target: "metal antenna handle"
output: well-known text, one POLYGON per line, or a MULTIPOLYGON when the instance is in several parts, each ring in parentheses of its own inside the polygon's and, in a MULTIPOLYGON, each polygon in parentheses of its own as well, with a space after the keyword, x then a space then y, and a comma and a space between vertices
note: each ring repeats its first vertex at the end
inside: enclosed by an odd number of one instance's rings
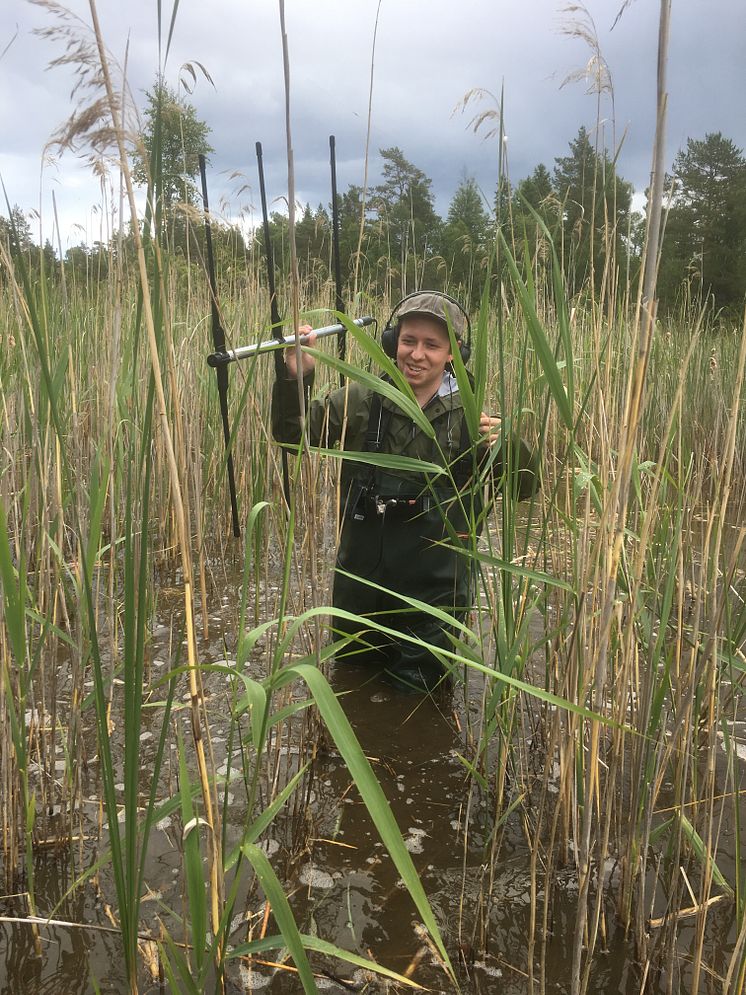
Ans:
MULTIPOLYGON (((210 366, 216 368, 230 363, 291 346, 295 344, 296 338, 294 334, 283 338, 275 338, 248 345, 209 354, 206 360, 210 366)), ((333 335, 341 335, 347 330, 344 324, 338 323, 333 325, 324 326, 314 330, 317 340, 333 335)), ((358 327, 365 327, 373 324, 375 319, 370 315, 352 320, 352 324, 358 327)), ((301 344, 306 345, 308 340, 306 334, 300 337, 301 344)))

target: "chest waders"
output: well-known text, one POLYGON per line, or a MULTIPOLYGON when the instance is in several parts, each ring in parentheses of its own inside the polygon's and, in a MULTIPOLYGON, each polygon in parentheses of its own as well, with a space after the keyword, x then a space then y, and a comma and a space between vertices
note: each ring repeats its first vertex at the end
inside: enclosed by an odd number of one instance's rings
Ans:
MULTIPOLYGON (((397 454, 450 469, 448 484, 429 481, 424 473, 402 473, 343 459, 341 468, 342 512, 333 604, 362 618, 354 627, 337 617, 337 629, 356 637, 340 655, 349 662, 356 659, 406 675, 416 674, 414 684, 429 686, 444 673, 437 656, 396 635, 408 633, 438 649, 450 650, 449 627, 425 612, 408 611, 402 600, 378 587, 442 608, 453 617, 462 617, 472 608, 472 559, 446 547, 473 544, 482 516, 482 468, 486 471, 488 499, 507 488, 513 501, 528 498, 540 487, 539 459, 517 435, 506 438, 498 449, 473 443, 467 432, 461 399, 456 391, 440 393, 422 410, 432 426, 436 442, 417 429, 402 411, 378 393, 353 381, 309 403, 306 422, 310 444, 330 449, 340 445, 352 452, 397 454), (382 639, 371 631, 365 618, 375 619, 395 631, 392 638, 382 639)), ((301 420, 296 380, 279 377, 272 388, 272 432, 278 442, 295 446, 300 442, 301 420)), ((305 390, 310 393, 313 374, 304 375, 305 390)))
MULTIPOLYGON (((433 442, 433 462, 441 464, 449 450, 452 481, 448 487, 429 485, 424 475, 398 475, 374 466, 355 465, 343 504, 341 533, 333 591, 333 607, 375 619, 379 623, 440 649, 451 649, 450 627, 427 613, 410 609, 389 591, 402 593, 461 618, 471 609, 471 569, 467 558, 441 544, 453 545, 453 534, 469 533, 469 506, 476 496, 466 487, 474 471, 472 449, 462 408, 457 440, 449 446, 433 442), (372 583, 387 591, 356 581, 355 576, 372 583)), ((397 639, 337 618, 333 623, 337 633, 356 636, 336 657, 340 662, 365 664, 387 672, 397 685, 431 688, 444 678, 444 667, 431 651, 406 639, 397 639)), ((375 454, 385 451, 393 413, 377 393, 372 398, 363 451, 375 454)), ((452 417, 449 411, 439 418, 452 417)))

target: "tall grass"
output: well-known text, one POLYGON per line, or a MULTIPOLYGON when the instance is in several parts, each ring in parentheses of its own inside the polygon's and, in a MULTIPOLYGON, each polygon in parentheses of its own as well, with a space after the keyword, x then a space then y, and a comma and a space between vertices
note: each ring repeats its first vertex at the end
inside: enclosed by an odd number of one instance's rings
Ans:
MULTIPOLYGON (((464 892, 464 919, 442 936, 386 799, 323 672, 334 647, 324 640, 325 572, 315 569, 313 546, 334 544, 336 453, 311 455, 286 518, 278 460, 267 421, 272 370, 261 361, 232 372, 233 448, 246 540, 232 546, 224 481, 225 463, 214 378, 206 365, 210 297, 200 263, 176 264, 157 218, 158 155, 143 239, 134 266, 112 251, 109 283, 33 280, 12 245, 2 252, 0 495, 2 837, 5 884, 39 943, 44 916, 57 917, 34 886, 34 855, 54 837, 69 853, 79 891, 111 875, 129 990, 137 990, 151 943, 172 991, 219 990, 239 959, 286 947, 306 991, 314 991, 314 957, 332 956, 394 976, 296 924, 283 868, 267 857, 266 839, 289 831, 296 845, 323 738, 330 736, 348 768, 443 963, 445 984, 456 989, 455 936, 484 951, 493 942, 493 888, 508 825, 518 825, 527 845, 531 925, 522 966, 531 992, 546 992, 557 869, 571 866, 580 884, 576 906, 574 992, 588 991, 614 916, 628 934, 640 991, 719 990, 740 994, 746 985, 746 870, 743 853, 741 741, 746 625, 742 483, 746 466, 743 390, 746 328, 717 329, 696 311, 652 327, 636 433, 625 435, 637 337, 634 315, 620 303, 572 308, 565 294, 564 263, 544 231, 542 256, 523 250, 519 231, 499 245, 511 280, 500 295, 485 293, 474 333, 474 384, 455 363, 473 432, 480 409, 501 412, 504 432, 531 438, 542 454, 543 489, 523 507, 506 488, 493 515, 460 544, 478 576, 478 608, 441 659, 480 707, 465 710, 462 760, 470 778, 470 809, 487 799, 492 813, 480 901, 464 892), (177 823, 183 907, 163 905, 158 931, 142 907, 156 826, 167 817, 177 823), (179 589, 168 674, 150 669, 151 626, 166 586, 179 589), (220 662, 207 654, 211 601, 240 574, 242 579, 220 662), (90 796, 103 799, 99 852, 92 864, 83 842, 97 827, 90 796), (145 716, 157 741, 143 787, 141 745, 145 716), (722 951, 708 937, 723 909, 733 924, 722 951), (258 888, 277 931, 251 917, 258 888), (247 815, 239 831, 228 816, 238 793, 247 815), (292 743, 301 752, 298 764, 283 763, 282 746, 292 743), (225 739, 225 775, 212 739, 225 739), (249 926, 245 941, 234 936, 236 917, 249 926)), ((257 338, 270 322, 255 259, 236 261, 246 279, 218 277, 223 319, 233 341, 257 338)), ((343 374, 375 385, 368 363, 398 372, 366 335, 350 327, 350 363, 322 348, 319 380, 343 374)), ((105 104, 116 137, 125 137, 112 85, 105 104)), ((300 286, 300 307, 322 309, 334 298, 311 299, 300 286)), ((403 389, 392 393, 416 420, 422 416, 403 389)), ((635 299, 629 284, 608 297, 623 303, 635 299)), ((409 607, 443 616, 410 598, 409 607)))
MULTIPOLYGON (((618 458, 609 427, 622 409, 630 336, 626 327, 579 315, 568 326, 574 393, 558 363, 554 388, 547 385, 557 341, 536 339, 557 326, 553 305, 533 304, 530 333, 519 310, 499 316, 488 300, 474 336, 486 351, 483 388, 491 410, 512 411, 523 432, 543 437, 544 487, 529 513, 506 507, 472 552, 481 576, 480 611, 450 660, 457 669, 465 661, 469 682, 485 680, 480 713, 472 722, 462 755, 474 772, 474 791, 488 791, 495 816, 487 866, 498 867, 506 819, 520 818, 532 845, 534 925, 527 965, 541 990, 556 863, 572 860, 576 825, 585 805, 592 804, 598 832, 592 867, 618 860, 619 872, 590 893, 591 929, 603 931, 611 899, 635 941, 640 963, 689 983, 706 965, 706 946, 691 965, 678 960, 692 920, 679 914, 695 908, 695 933, 703 945, 709 917, 731 902, 741 929, 744 907, 739 804, 738 711, 744 664, 743 558, 739 494, 713 466, 742 479, 742 421, 738 333, 700 331, 693 341, 663 338, 650 357, 651 391, 643 412, 604 685, 591 697, 599 604, 597 586, 605 555, 602 526, 618 458), (606 718, 590 800, 582 787, 587 765, 586 706, 606 718), (735 858, 720 860, 720 831, 733 821, 735 858), (573 402, 570 427, 553 398, 560 387, 573 402), (728 412, 712 407, 713 391, 726 399, 728 412), (504 375, 496 381, 497 349, 503 349, 504 375)), ((210 920, 208 892, 199 890, 195 866, 208 844, 190 751, 183 741, 180 791, 167 798, 155 778, 145 799, 136 780, 143 694, 148 694, 147 632, 159 581, 174 571, 173 520, 165 509, 171 484, 162 444, 149 425, 149 363, 137 340, 137 287, 124 272, 120 300, 90 286, 88 298, 48 286, 43 309, 37 306, 40 287, 6 286, 6 324, 4 449, 13 455, 3 475, 3 507, 8 530, 3 563, 4 755, 6 870, 27 868, 24 888, 33 896, 33 854, 55 806, 64 806, 68 845, 90 831, 83 788, 85 731, 98 714, 109 826, 115 827, 123 800, 126 814, 117 858, 111 830, 106 845, 123 867, 116 913, 129 923, 133 975, 137 973, 138 897, 150 838, 145 829, 168 814, 184 824, 184 871, 190 898, 184 923, 196 951, 185 961, 176 934, 162 941, 176 988, 213 972, 217 947, 202 924, 210 920), (124 797, 119 794, 121 756, 106 748, 111 723, 122 726, 127 758, 124 797), (50 324, 35 338, 31 321, 45 312, 55 318, 55 353, 44 351, 50 324), (72 655, 72 689, 52 677, 62 646, 72 655), (67 762, 63 778, 53 776, 60 747, 67 762), (83 686, 91 672, 98 678, 93 702, 83 686), (118 314, 133 315, 115 335, 118 314)), ((304 612, 298 581, 305 576, 305 546, 294 547, 279 509, 281 484, 266 422, 270 375, 257 363, 249 381, 237 376, 232 404, 246 419, 234 433, 241 508, 268 502, 247 531, 243 607, 236 634, 236 664, 221 671, 237 683, 233 720, 249 798, 259 805, 270 730, 304 719, 277 682, 303 644, 314 658, 312 627, 304 636, 293 620, 304 612), (267 679, 246 683, 245 665, 252 647, 266 639, 267 679), (287 567, 281 589, 272 594, 271 560, 287 567), (282 614, 293 638, 270 622, 282 614)), ((204 323, 187 326, 185 314, 207 314, 209 300, 196 284, 188 302, 168 276, 165 281, 171 319, 161 332, 177 356, 168 406, 184 410, 185 466, 198 462, 201 473, 183 474, 204 541, 198 546, 195 520, 190 540, 208 575, 232 569, 216 398, 198 339, 204 323)), ((228 880, 214 937, 223 933, 252 865, 271 889, 252 829, 241 845, 219 824, 228 880)), ((164 753, 172 740, 167 709, 182 694, 186 662, 177 655, 159 697, 164 753)), ((243 328, 244 298, 223 299, 227 326, 243 328)), ((743 983, 742 946, 727 966, 733 986, 743 983)), ((488 943, 491 928, 487 910, 474 938, 488 943)), ((267 319, 251 304, 258 328, 267 319)))
MULTIPOLYGON (((6 851, 11 869, 24 857, 30 923, 36 915, 32 872, 36 829, 36 792, 30 788, 29 745, 42 731, 24 723, 26 705, 49 694, 48 680, 38 680, 37 666, 49 629, 46 606, 71 575, 66 617, 78 657, 72 695, 64 700, 71 724, 80 730, 93 713, 97 727, 100 791, 105 801, 107 862, 113 875, 128 988, 138 990, 141 903, 146 860, 155 822, 180 810, 187 910, 182 918, 186 955, 166 925, 160 945, 164 970, 174 986, 202 992, 211 974, 222 989, 231 912, 239 889, 246 891, 254 869, 282 934, 275 944, 289 948, 305 990, 316 990, 304 947, 276 874, 255 842, 302 782, 301 771, 287 781, 265 783, 267 765, 272 765, 272 736, 310 703, 289 698, 287 684, 303 680, 346 763, 451 977, 449 958, 416 873, 377 781, 321 671, 302 661, 319 659, 319 648, 287 665, 297 652, 299 631, 314 625, 317 609, 295 617, 291 587, 293 519, 282 525, 284 552, 275 623, 263 619, 235 636, 240 660, 259 637, 270 635, 265 681, 247 678, 242 668, 227 666, 217 670, 246 688, 229 717, 229 739, 239 742, 249 818, 238 847, 226 864, 205 687, 211 667, 199 661, 194 613, 193 541, 204 532, 202 473, 191 475, 190 436, 198 451, 214 453, 207 472, 222 481, 222 461, 199 418, 187 427, 187 389, 209 395, 202 362, 190 363, 193 382, 184 381, 169 286, 168 250, 159 216, 159 141, 155 139, 146 238, 141 237, 128 167, 124 127, 93 5, 94 32, 83 73, 95 71, 103 92, 95 112, 110 118, 110 132, 117 145, 133 221, 136 266, 125 292, 135 294, 131 328, 123 332, 118 322, 128 298, 102 295, 103 320, 85 331, 69 317, 55 337, 45 282, 34 288, 18 251, 5 258, 16 362, 7 364, 20 391, 10 393, 35 451, 40 429, 54 456, 49 465, 25 466, 12 419, 3 422, 12 459, 8 495, 3 501, 1 564, 4 596, 3 689, 10 733, 2 746, 14 804, 6 810, 6 851), (185 661, 175 652, 164 685, 156 726, 158 742, 144 799, 139 755, 147 686, 145 679, 146 637, 154 593, 151 560, 160 557, 174 565, 182 594, 185 661), (178 735, 179 791, 162 800, 161 767, 169 740, 174 692, 187 679, 192 747, 178 735), (101 556, 109 549, 109 591, 120 605, 109 619, 112 653, 108 662, 101 650, 101 556), (37 528, 57 555, 33 592, 27 584, 27 563, 45 551, 33 537, 37 528), (50 490, 67 527, 47 536, 50 490), (112 747, 112 730, 121 723, 123 756, 112 747), (90 671, 95 686, 92 701, 85 701, 83 685, 90 671), (101 370, 112 370, 112 382, 94 390, 101 370), (6 503, 11 512, 17 567, 13 562, 6 503), (37 640, 31 653, 25 630, 30 619, 37 640), (41 395, 37 395, 29 365, 41 372, 41 395), (202 854, 207 855, 208 885, 202 883, 202 854), (68 378, 74 391, 71 405, 65 391, 68 378), (226 870, 234 878, 226 895, 226 870), (96 418, 98 404, 109 418, 96 418), (241 727, 249 721, 248 741, 241 727), (104 520, 112 524, 106 540, 104 520)), ((244 465, 263 469, 244 483, 243 496, 265 483, 269 439, 256 413, 258 431, 244 465)), ((54 752, 61 729, 46 727, 40 741, 54 752)), ((84 799, 67 791, 63 798, 70 811, 81 811, 84 799)), ((82 762, 72 756, 69 774, 74 785, 82 762)), ((256 530, 251 527, 245 555, 249 564, 256 530)), ((244 626, 249 576, 246 572, 241 622, 244 626)), ((256 403, 246 386, 247 404, 256 403)))

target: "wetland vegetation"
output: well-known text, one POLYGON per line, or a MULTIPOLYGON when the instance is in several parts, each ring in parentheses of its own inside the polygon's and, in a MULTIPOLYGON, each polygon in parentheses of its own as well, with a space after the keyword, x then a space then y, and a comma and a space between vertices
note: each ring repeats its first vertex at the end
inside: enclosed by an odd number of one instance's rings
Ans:
MULTIPOLYGON (((303 448, 291 456, 289 504, 269 426, 272 363, 261 357, 231 370, 230 413, 242 538, 232 538, 216 380, 207 363, 211 301, 202 258, 200 212, 184 211, 187 253, 175 251, 158 211, 139 219, 132 200, 133 225, 98 250, 105 280, 24 252, 12 223, 0 252, 0 582, 2 586, 0 759, 3 890, 0 924, 7 991, 93 991, 386 990, 570 992, 741 993, 746 989, 746 873, 743 804, 746 657, 744 323, 686 295, 659 317, 644 293, 645 248, 635 270, 619 266, 617 225, 605 214, 598 259, 583 264, 535 213, 531 230, 507 213, 470 276, 442 288, 475 300, 473 381, 456 369, 471 411, 495 410, 542 452, 543 489, 522 506, 503 495, 466 550, 478 581, 478 605, 444 659, 455 679, 452 693, 419 702, 332 670, 334 643, 327 616, 339 460, 303 448)), ((230 345, 263 336, 271 321, 261 252, 226 238, 216 293, 230 345)), ((416 254, 350 268, 350 310, 384 320, 419 261, 416 254)), ((366 330, 350 327, 344 363, 330 343, 320 348, 323 377, 368 377, 380 355, 366 330)), ((289 282, 304 314, 317 324, 336 318, 333 282, 317 272, 289 282)), ((111 85, 105 78, 109 136, 125 141, 111 85)), ((290 290, 282 285, 281 312, 294 311, 290 290)), ((129 177, 128 152, 122 143, 119 167, 129 177)))

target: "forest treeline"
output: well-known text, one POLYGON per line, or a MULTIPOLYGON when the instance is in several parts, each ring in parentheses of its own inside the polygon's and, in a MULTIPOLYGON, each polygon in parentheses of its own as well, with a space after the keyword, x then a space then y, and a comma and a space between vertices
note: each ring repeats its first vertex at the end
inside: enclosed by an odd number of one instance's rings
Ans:
MULTIPOLYGON (((540 270, 550 256, 549 237, 560 257, 570 296, 591 292, 595 299, 614 303, 618 287, 635 289, 645 234, 645 215, 632 209, 633 187, 618 173, 607 149, 598 148, 582 126, 564 156, 557 156, 551 168, 542 163, 516 185, 500 178, 496 191, 482 191, 472 177, 464 177, 453 194, 445 218, 437 214, 431 179, 396 146, 379 149, 379 182, 366 190, 353 184, 339 195, 339 234, 342 271, 347 297, 357 289, 398 297, 420 285, 446 289, 475 304, 487 279, 501 280, 501 256, 494 250, 501 233, 521 263, 540 270)), ((718 132, 690 140, 676 155, 667 178, 665 227, 658 282, 659 306, 664 313, 689 302, 736 315, 742 310, 746 291, 746 158, 734 142, 718 132)), ((200 265, 203 233, 196 182, 198 153, 210 154, 209 127, 197 118, 194 108, 164 85, 148 94, 142 151, 133 157, 134 175, 143 186, 154 172, 160 177, 159 212, 172 254, 183 265, 200 265), (148 159, 159 155, 159 170, 151 170, 148 159), (151 135, 162 136, 156 149, 151 135)), ((296 239, 300 277, 308 300, 322 298, 331 280, 331 205, 298 205, 296 239)), ((249 235, 238 226, 216 224, 214 234, 218 272, 263 271, 264 246, 261 226, 249 235)), ((106 279, 115 253, 131 253, 133 240, 127 234, 107 244, 80 245, 66 250, 63 262, 67 277, 79 284, 106 279)), ((26 215, 16 207, 9 218, 0 218, 0 238, 9 239, 12 230, 32 267, 43 267, 50 278, 61 278, 63 268, 50 243, 35 247, 26 215)), ((290 264, 287 215, 275 210, 269 221, 278 282, 288 276, 290 264)))

